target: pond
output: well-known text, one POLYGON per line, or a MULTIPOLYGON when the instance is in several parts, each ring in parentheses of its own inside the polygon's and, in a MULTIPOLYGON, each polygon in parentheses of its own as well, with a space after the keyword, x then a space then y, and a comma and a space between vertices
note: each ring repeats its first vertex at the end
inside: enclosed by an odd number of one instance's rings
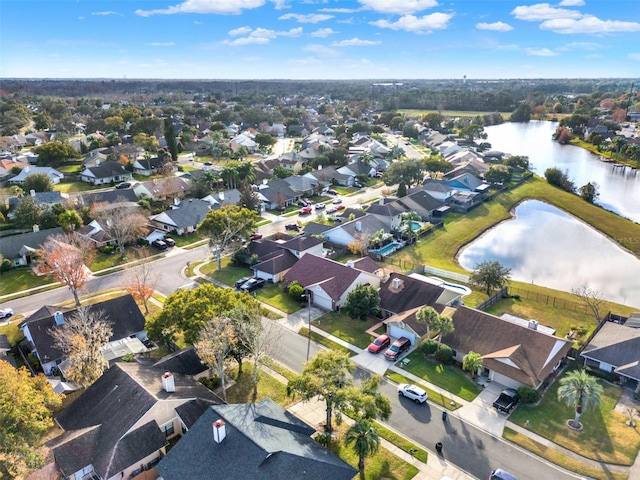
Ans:
POLYGON ((458 259, 463 268, 472 271, 479 262, 497 260, 504 266, 511 268, 511 279, 569 292, 574 288, 586 283, 592 288, 602 293, 607 300, 619 303, 640 306, 640 260, 619 247, 606 237, 589 226, 556 207, 537 200, 528 200, 518 205, 515 210, 515 218, 500 224, 489 230, 476 240, 461 250, 458 259))
POLYGON ((572 145, 562 145, 552 140, 552 136, 558 124, 557 122, 541 121, 532 121, 527 123, 505 123, 500 125, 486 127, 485 131, 493 149, 511 154, 528 156, 534 172, 543 177, 546 169, 553 167, 568 171, 568 175, 578 188, 589 182, 594 182, 598 185, 600 196, 596 203, 624 217, 640 222, 640 173, 628 167, 617 167, 610 163, 602 162, 599 156, 572 145))

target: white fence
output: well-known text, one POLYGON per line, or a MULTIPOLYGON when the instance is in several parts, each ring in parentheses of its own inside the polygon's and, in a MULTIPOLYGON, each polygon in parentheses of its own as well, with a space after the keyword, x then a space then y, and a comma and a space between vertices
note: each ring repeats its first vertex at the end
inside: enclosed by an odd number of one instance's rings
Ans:
POLYGON ((428 275, 432 275, 458 281, 465 283, 469 283, 469 277, 470 276, 446 270, 428 266, 424 266, 424 274, 428 275))

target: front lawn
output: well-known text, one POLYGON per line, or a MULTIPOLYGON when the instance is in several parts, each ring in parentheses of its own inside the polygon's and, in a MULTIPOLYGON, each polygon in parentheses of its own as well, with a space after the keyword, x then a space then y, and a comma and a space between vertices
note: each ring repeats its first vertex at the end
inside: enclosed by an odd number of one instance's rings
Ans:
POLYGON ((380 322, 380 320, 370 317, 365 321, 357 319, 352 319, 348 316, 337 312, 330 312, 322 316, 312 322, 315 326, 332 335, 360 348, 365 349, 374 338, 365 331, 380 322))
POLYGON ((125 247, 125 258, 123 259, 119 250, 116 248, 112 254, 107 254, 98 252, 94 260, 89 267, 92 272, 96 272, 114 267, 120 266, 129 262, 135 258, 135 254, 138 250, 131 247, 125 247))
POLYGON ((470 402, 480 393, 479 387, 469 379, 462 370, 454 366, 450 366, 425 358, 419 348, 407 356, 410 361, 409 365, 402 368, 428 382, 456 395, 461 398, 470 402))
POLYGON ((34 288, 45 285, 51 284, 54 280, 52 276, 48 275, 36 276, 29 267, 19 267, 18 268, 14 268, 0 275, 0 296, 9 295, 25 290, 34 288))
POLYGON ((257 290, 257 299, 263 302, 288 314, 293 313, 301 309, 303 305, 302 301, 291 297, 290 295, 282 290, 282 284, 267 284, 262 289, 257 290))
MULTIPOLYGON (((419 384, 420 387, 424 389, 427 393, 429 401, 439 405, 451 411, 454 411, 462 407, 462 405, 454 401, 449 397, 430 388, 424 384, 419 384)), ((411 384, 416 382, 401 374, 387 369, 385 375, 388 379, 397 384, 401 384, 406 383, 411 384)))
POLYGON ((253 364, 245 361, 243 364, 243 373, 237 379, 237 367, 232 368, 230 374, 235 382, 231 387, 227 388, 227 401, 229 404, 258 402, 265 398, 270 398, 277 403, 285 408, 290 406, 297 401, 294 397, 288 397, 286 391, 286 385, 276 380, 269 374, 259 370, 258 377, 258 388, 257 397, 254 401, 253 396, 254 388, 252 378, 253 364))
POLYGON ((221 260, 222 268, 219 272, 217 269, 217 261, 214 259, 201 266, 200 271, 203 274, 209 276, 222 283, 234 287, 235 281, 243 277, 252 275, 252 271, 248 267, 235 265, 227 255, 221 260))
POLYGON ((574 410, 557 400, 558 380, 549 388, 539 406, 533 407, 521 405, 510 415, 510 421, 583 456, 598 461, 622 465, 632 465, 640 449, 640 433, 637 428, 632 428, 625 425, 628 416, 613 410, 622 392, 621 388, 599 380, 603 388, 600 407, 593 411, 584 413, 581 419, 584 429, 578 432, 569 429, 564 422, 574 417, 574 410))
POLYGON ((104 188, 104 185, 100 186, 94 186, 88 183, 80 181, 76 181, 74 182, 63 182, 58 184, 54 186, 54 190, 59 191, 62 193, 72 193, 88 191, 93 190, 100 188, 104 188))

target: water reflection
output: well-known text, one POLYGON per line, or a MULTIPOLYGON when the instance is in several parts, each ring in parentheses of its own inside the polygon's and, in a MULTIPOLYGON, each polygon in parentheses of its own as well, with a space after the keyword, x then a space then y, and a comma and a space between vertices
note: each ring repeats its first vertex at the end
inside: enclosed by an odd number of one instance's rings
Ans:
POLYGON ((488 231, 461 251, 458 260, 464 269, 473 270, 478 263, 485 260, 496 260, 511 269, 512 279, 536 284, 560 290, 567 291, 586 282, 593 288, 603 293, 606 299, 619 303, 640 306, 640 260, 618 247, 606 237, 558 208, 537 200, 530 200, 520 204, 515 210, 516 219, 502 223, 488 231))
POLYGON ((628 167, 616 167, 612 164, 600 161, 600 157, 574 145, 560 145, 551 138, 558 124, 554 122, 540 121, 532 121, 528 123, 508 123, 484 128, 488 136, 487 141, 492 144, 492 148, 515 155, 523 155, 528 156, 535 172, 542 177, 547 168, 555 167, 569 172, 569 176, 578 188, 589 182, 597 182, 601 197, 595 202, 607 209, 640 223, 640 173, 628 167))

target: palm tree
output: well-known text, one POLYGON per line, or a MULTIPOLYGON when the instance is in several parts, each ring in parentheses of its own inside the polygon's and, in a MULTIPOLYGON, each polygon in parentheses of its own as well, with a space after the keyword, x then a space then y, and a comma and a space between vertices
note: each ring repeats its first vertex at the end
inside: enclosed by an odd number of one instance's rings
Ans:
POLYGON ((378 451, 380 444, 380 438, 371 422, 363 419, 359 419, 347 430, 345 437, 345 441, 347 445, 353 444, 353 449, 359 458, 358 466, 361 480, 365 478, 364 474, 365 458, 374 454, 378 451))
POLYGON ((474 378, 477 376, 478 372, 483 366, 483 360, 482 356, 478 353, 471 351, 463 357, 463 361, 462 366, 463 370, 471 372, 472 378, 474 378))
POLYGON ((225 181, 228 189, 234 189, 236 185, 239 178, 238 166, 237 163, 229 163, 222 168, 220 175, 225 181))
POLYGON ((429 306, 425 306, 416 313, 416 320, 421 323, 425 324, 427 328, 427 332, 426 334, 427 338, 430 338, 430 329, 436 325, 438 320, 439 314, 434 308, 429 306))
POLYGON ((580 418, 583 412, 596 407, 600 404, 600 396, 603 390, 602 386, 598 384, 596 379, 588 374, 585 370, 574 370, 566 374, 559 382, 560 385, 557 392, 558 399, 571 407, 575 407, 575 416, 572 422, 572 426, 577 429, 581 428, 580 418))
POLYGON ((441 344, 442 338, 448 334, 453 332, 455 330, 454 326, 453 321, 450 317, 439 315, 434 328, 437 328, 439 331, 437 349, 439 349, 441 344))

